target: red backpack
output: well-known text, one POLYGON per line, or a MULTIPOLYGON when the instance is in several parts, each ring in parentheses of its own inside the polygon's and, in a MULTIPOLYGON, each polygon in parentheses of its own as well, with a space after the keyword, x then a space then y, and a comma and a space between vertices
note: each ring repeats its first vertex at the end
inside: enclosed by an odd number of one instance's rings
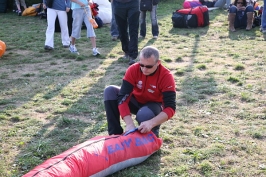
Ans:
POLYGON ((209 15, 208 8, 204 6, 200 6, 193 8, 176 10, 176 12, 173 12, 172 20, 173 24, 173 27, 180 28, 187 28, 204 27, 208 25, 209 25, 209 15))

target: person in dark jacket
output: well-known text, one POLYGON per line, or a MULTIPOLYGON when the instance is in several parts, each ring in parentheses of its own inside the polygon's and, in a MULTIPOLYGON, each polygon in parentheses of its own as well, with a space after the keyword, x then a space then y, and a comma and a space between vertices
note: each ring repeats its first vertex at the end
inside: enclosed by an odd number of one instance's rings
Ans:
POLYGON ((174 77, 167 68, 162 65, 159 59, 159 52, 155 47, 147 46, 141 50, 139 57, 140 61, 130 66, 127 70, 124 76, 121 88, 113 85, 106 87, 104 91, 104 102, 108 125, 108 131, 109 135, 121 134, 124 132, 120 122, 120 115, 126 124, 125 131, 126 132, 136 129, 131 113, 136 115, 136 119, 139 125, 138 130, 142 133, 147 133, 151 131, 157 136, 159 136, 159 129, 161 124, 171 118, 175 114, 176 104, 176 94, 174 77))
POLYGON ((113 6, 114 14, 119 33, 120 40, 122 45, 122 50, 123 50, 125 54, 124 58, 129 60, 129 65, 130 65, 134 64, 136 59, 138 55, 138 40, 139 20, 140 11, 139 8, 139 0, 113 0, 112 4, 113 6))

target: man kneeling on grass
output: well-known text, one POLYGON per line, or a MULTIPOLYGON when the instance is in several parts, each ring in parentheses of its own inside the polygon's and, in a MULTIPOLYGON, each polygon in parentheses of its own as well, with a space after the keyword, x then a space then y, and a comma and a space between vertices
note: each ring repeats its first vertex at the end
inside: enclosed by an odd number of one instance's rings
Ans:
POLYGON ((136 115, 136 119, 139 125, 138 130, 142 133, 147 133, 151 131, 158 137, 159 135, 159 129, 161 124, 169 119, 175 114, 176 104, 176 94, 174 77, 173 76, 168 69, 161 65, 159 58, 159 51, 155 47, 147 46, 141 50, 139 57, 140 61, 130 66, 127 70, 124 76, 121 88, 113 85, 107 87, 104 91, 104 101, 108 125, 108 131, 109 135, 118 134, 123 134, 123 129, 120 123, 120 114, 126 125, 125 132, 133 130, 136 128, 134 121, 133 121, 131 113, 136 115))

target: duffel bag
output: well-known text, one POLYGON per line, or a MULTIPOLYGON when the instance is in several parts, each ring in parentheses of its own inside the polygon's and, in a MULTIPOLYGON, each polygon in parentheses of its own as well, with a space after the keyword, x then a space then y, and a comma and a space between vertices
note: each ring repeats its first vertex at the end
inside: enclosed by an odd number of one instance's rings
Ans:
POLYGON ((189 28, 204 27, 208 25, 209 25, 209 15, 208 8, 204 6, 199 6, 194 8, 175 10, 177 11, 173 12, 172 19, 173 27, 178 28, 189 28))

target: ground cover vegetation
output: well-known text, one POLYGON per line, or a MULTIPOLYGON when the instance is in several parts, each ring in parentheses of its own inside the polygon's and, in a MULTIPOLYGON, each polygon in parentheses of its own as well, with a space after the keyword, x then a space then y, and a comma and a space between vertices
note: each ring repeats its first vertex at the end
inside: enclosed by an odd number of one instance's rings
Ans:
MULTIPOLYGON (((266 69, 265 37, 257 27, 249 31, 242 30, 232 33, 228 32, 227 11, 222 9, 209 12, 211 24, 207 27, 194 29, 182 29, 172 28, 171 21, 172 12, 176 9, 181 8, 181 1, 169 0, 159 3, 158 14, 160 33, 158 40, 152 39, 149 18, 146 38, 139 41, 139 49, 149 45, 155 46, 160 50, 162 64, 168 67, 175 76, 177 96, 177 108, 175 116, 161 127, 160 135, 164 142, 162 148, 143 163, 118 172, 112 175, 117 177, 170 176, 266 176, 266 69)), ((103 89, 110 84, 120 85, 128 63, 121 58, 123 54, 119 41, 111 41, 109 32, 110 26, 106 25, 102 28, 96 29, 97 43, 101 56, 96 57, 92 55, 90 42, 85 37, 85 30, 82 30, 82 38, 76 42, 80 55, 71 54, 68 50, 62 47, 59 33, 55 34, 55 51, 47 52, 43 49, 45 37, 46 21, 37 17, 19 17, 12 12, 0 15, 0 39, 6 43, 7 47, 6 53, 0 60, 0 177, 21 176, 43 161, 93 137, 99 135, 107 135, 107 126, 103 102, 103 89)))

